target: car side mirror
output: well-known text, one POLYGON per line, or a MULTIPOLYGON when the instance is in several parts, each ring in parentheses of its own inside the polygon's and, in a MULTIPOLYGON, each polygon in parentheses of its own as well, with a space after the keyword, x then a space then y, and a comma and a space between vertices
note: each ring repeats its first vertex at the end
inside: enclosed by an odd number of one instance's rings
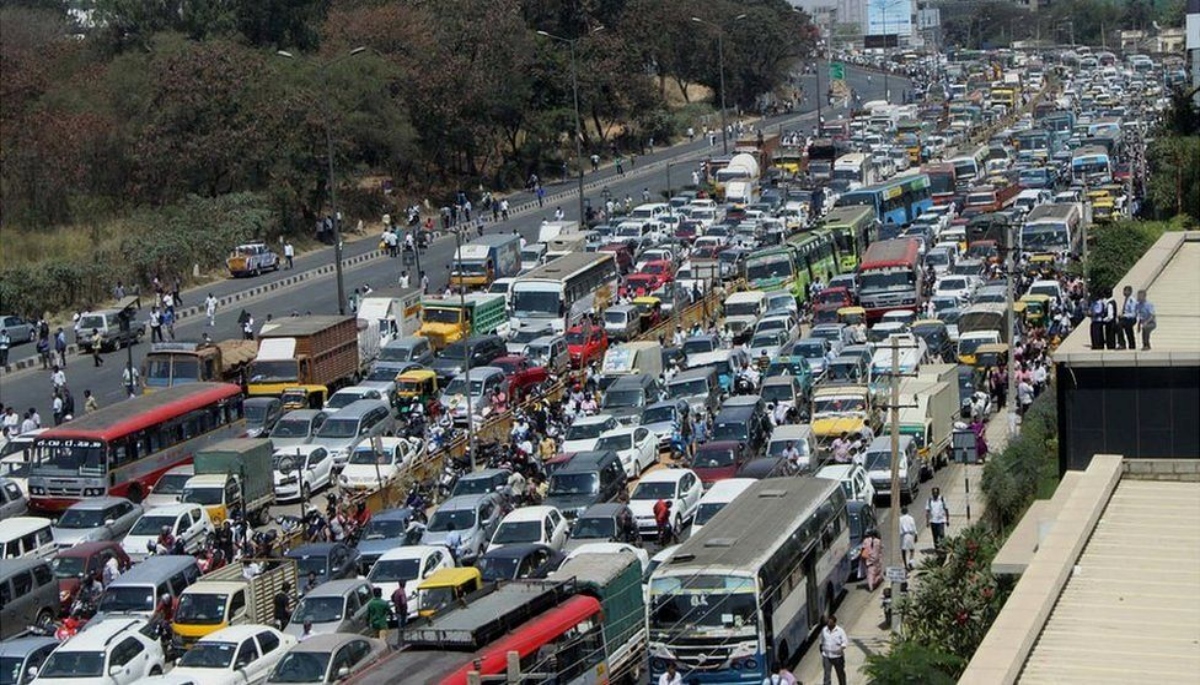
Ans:
POLYGON ((338 669, 337 674, 337 679, 342 680, 348 678, 350 674, 350 670, 348 666, 343 666, 338 669))
POLYGON ((115 520, 110 518, 105 520, 104 523, 105 526, 112 526, 115 522, 115 520))
POLYGON ((109 670, 109 675, 114 677, 118 675, 123 670, 122 666, 118 665, 112 665, 109 670))

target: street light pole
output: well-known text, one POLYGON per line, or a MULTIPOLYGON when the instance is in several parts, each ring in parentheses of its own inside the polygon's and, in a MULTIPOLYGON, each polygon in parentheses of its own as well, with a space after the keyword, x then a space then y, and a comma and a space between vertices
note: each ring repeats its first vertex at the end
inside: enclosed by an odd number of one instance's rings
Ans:
MULTIPOLYGON (((326 98, 317 98, 322 102, 321 111, 326 138, 327 156, 327 169, 331 208, 334 249, 335 270, 337 287, 338 309, 339 315, 346 315, 346 302, 343 263, 343 245, 340 228, 341 218, 337 207, 336 188, 336 181, 333 152, 332 125, 329 107, 326 103, 326 98)), ((324 63, 320 68, 325 89, 329 91, 329 69, 339 61, 365 52, 368 48, 359 46, 338 58, 324 63)), ((289 59, 295 59, 295 55, 289 51, 279 50, 276 55, 289 59)))
MULTIPOLYGON (((537 34, 557 41, 565 43, 569 46, 573 97, 575 132, 574 131, 577 167, 578 197, 578 209, 580 226, 585 228, 586 222, 584 187, 584 161, 582 157, 582 133, 581 114, 578 85, 576 53, 575 45, 579 38, 570 39, 564 38, 539 30, 537 34)), ((603 30, 603 26, 595 28, 590 32, 594 33, 603 30)))
MULTIPOLYGON (((724 28, 717 24, 693 16, 691 21, 712 27, 717 31, 718 39, 719 74, 720 101, 721 105, 720 118, 723 155, 728 155, 728 138, 726 95, 723 41, 725 32, 724 28)), ((734 17, 733 21, 739 21, 748 15, 742 14, 734 17)))

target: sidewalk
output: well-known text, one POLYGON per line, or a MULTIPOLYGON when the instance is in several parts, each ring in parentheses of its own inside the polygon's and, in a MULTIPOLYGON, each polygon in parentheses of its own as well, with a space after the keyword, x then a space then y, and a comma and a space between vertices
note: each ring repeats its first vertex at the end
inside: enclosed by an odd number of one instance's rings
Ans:
MULTIPOLYGON (((851 644, 845 653, 847 680, 850 685, 856 685, 868 681, 863 669, 868 656, 886 652, 890 643, 890 631, 883 623, 881 600, 884 582, 872 592, 867 592, 865 584, 858 580, 847 588, 847 592, 837 610, 840 624, 847 633, 851 644)), ((983 465, 951 464, 937 474, 936 479, 951 512, 948 535, 952 535, 979 519, 985 508, 980 489, 983 465)), ((816 639, 808 647, 794 673, 798 681, 810 685, 820 685, 823 681, 823 668, 819 653, 819 643, 816 639)), ((987 428, 989 451, 998 453, 1007 443, 1007 415, 1003 412, 992 417, 987 428)), ((926 553, 930 540, 923 513, 910 508, 921 529, 918 545, 919 554, 926 553)), ((889 517, 889 525, 880 528, 884 541, 885 566, 895 537, 895 525, 889 517)), ((927 495, 934 480, 923 485, 922 494, 927 495)))

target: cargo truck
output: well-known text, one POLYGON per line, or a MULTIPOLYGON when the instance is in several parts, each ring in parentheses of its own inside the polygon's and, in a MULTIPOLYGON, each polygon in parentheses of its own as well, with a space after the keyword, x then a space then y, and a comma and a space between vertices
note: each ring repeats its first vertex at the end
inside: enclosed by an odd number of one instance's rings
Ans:
POLYGON ((152 392, 158 389, 186 383, 201 382, 225 382, 246 386, 246 373, 257 354, 258 344, 252 340, 233 339, 215 343, 195 342, 165 342, 153 343, 143 362, 141 377, 144 392, 152 392))
POLYGON ((421 325, 421 291, 417 288, 397 288, 378 289, 362 299, 356 314, 360 322, 372 322, 378 326, 380 348, 395 339, 416 335, 421 325))
POLYGON ((298 577, 296 561, 284 558, 244 560, 261 567, 262 571, 248 580, 244 574, 245 563, 230 564, 209 572, 184 590, 179 596, 172 623, 176 647, 187 650, 201 638, 229 626, 246 624, 273 625, 273 601, 276 594, 284 591, 284 585, 288 584, 293 605, 297 599, 298 577))
POLYGON ((501 327, 507 327, 506 303, 504 294, 480 293, 469 293, 462 297, 454 296, 447 298, 427 298, 423 300, 423 322, 418 334, 426 337, 435 350, 440 350, 452 343, 472 335, 496 334, 501 327))
MULTIPOLYGON (((917 377, 904 379, 900 385, 901 405, 899 412, 899 430, 902 435, 911 435, 916 443, 923 476, 931 476, 934 470, 947 464, 954 422, 959 408, 957 383, 932 380, 922 375, 917 377)), ((885 430, 890 427, 890 413, 886 420, 885 430)))
POLYGON ((184 484, 181 501, 205 506, 214 525, 219 525, 231 516, 235 510, 241 511, 245 519, 257 526, 267 522, 269 507, 275 502, 272 445, 268 440, 237 438, 221 441, 196 452, 194 459, 194 475, 184 484))
POLYGON ((342 316, 306 316, 283 319, 266 326, 260 334, 258 352, 249 372, 247 394, 251 396, 288 396, 285 404, 308 406, 321 409, 327 396, 341 387, 354 383, 361 374, 358 325, 355 318, 342 316))
POLYGON ((551 578, 573 579, 579 594, 591 596, 600 601, 602 607, 604 640, 607 652, 608 672, 613 682, 621 682, 621 678, 628 676, 631 682, 646 654, 646 610, 642 584, 642 567, 637 555, 624 553, 589 553, 580 554, 569 560, 552 574, 551 578))
POLYGON ((873 406, 873 396, 869 387, 864 385, 845 385, 847 386, 820 387, 813 391, 811 418, 811 426, 822 450, 827 452, 832 441, 844 434, 854 435, 868 428, 873 435, 879 424, 878 410, 873 406))
POLYGON ((516 277, 521 271, 521 253, 520 236, 515 234, 494 234, 482 236, 459 247, 450 266, 450 284, 470 288, 487 288, 496 278, 516 277))

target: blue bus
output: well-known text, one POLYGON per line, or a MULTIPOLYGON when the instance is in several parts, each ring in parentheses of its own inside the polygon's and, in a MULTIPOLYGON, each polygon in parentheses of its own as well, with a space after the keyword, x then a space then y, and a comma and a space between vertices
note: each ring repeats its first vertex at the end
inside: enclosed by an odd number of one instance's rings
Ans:
POLYGON ((765 479, 748 487, 652 573, 649 590, 648 635, 650 682, 656 682, 669 663, 675 663, 685 682, 760 684, 771 672, 772 663, 789 663, 842 595, 850 574, 850 531, 845 493, 837 480, 804 477, 765 479))
POLYGON ((836 203, 836 207, 859 206, 867 206, 873 208, 882 227, 880 238, 885 239, 893 237, 900 227, 907 225, 932 207, 933 203, 930 179, 927 174, 908 174, 888 181, 849 192, 839 197, 836 203))

